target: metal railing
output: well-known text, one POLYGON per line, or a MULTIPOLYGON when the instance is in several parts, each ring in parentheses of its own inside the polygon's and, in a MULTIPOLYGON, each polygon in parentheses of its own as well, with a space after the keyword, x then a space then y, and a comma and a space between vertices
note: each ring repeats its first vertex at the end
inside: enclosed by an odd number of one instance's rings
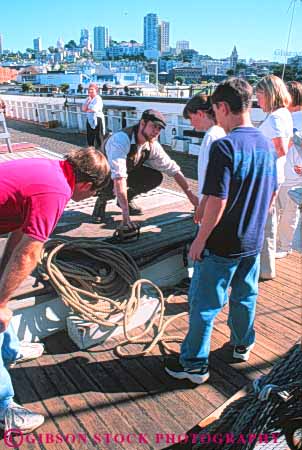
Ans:
MULTIPOLYGON (((82 112, 81 108, 82 104, 78 102, 69 103, 64 97, 56 98, 46 97, 12 96, 3 96, 6 104, 7 118, 16 119, 38 123, 51 127, 59 126, 58 127, 71 129, 75 132, 86 132, 86 113, 82 112)), ((189 121, 184 119, 179 112, 163 112, 166 118, 167 124, 166 129, 161 131, 160 140, 162 144, 170 145, 175 150, 192 154, 198 154, 201 139, 197 137, 188 137, 184 136, 184 130, 193 130, 189 121)), ((129 110, 129 102, 127 102, 124 109, 120 101, 118 104, 105 104, 106 114, 105 113, 106 129, 115 132, 124 127, 133 125, 139 121, 144 107, 144 103, 139 103, 133 99, 132 108, 129 110)), ((256 125, 263 119, 259 111, 254 111, 254 121, 256 125)), ((156 104, 156 109, 160 106, 156 104)))
MULTIPOLYGON (((76 103, 70 104, 65 104, 64 99, 53 99, 45 98, 41 99, 37 102, 35 98, 24 97, 18 100, 15 96, 10 96, 14 98, 5 98, 7 118, 28 121, 37 123, 52 127, 55 126, 72 129, 76 132, 86 132, 86 113, 81 111, 81 105, 76 103)), ((173 145, 171 146, 176 147, 174 142, 179 141, 177 147, 178 151, 189 151, 188 144, 201 142, 199 138, 191 139, 183 137, 183 131, 192 128, 189 122, 176 113, 165 113, 167 124, 166 128, 161 133, 160 140, 162 144, 173 145)), ((139 121, 141 115, 141 111, 127 109, 123 110, 120 105, 117 109, 114 105, 106 105, 106 112, 105 116, 107 129, 113 132, 117 131, 123 127, 133 125, 139 121)))

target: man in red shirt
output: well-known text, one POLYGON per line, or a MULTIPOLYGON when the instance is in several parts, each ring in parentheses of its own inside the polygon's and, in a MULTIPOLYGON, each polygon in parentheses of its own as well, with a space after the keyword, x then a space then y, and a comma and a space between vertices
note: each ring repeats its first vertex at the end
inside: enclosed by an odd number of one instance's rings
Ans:
POLYGON ((36 266, 44 243, 52 232, 64 210, 65 206, 69 200, 80 201, 96 194, 106 182, 110 171, 108 163, 104 155, 93 148, 84 149, 71 151, 64 161, 43 159, 38 158, 17 160, 0 164, 0 234, 10 233, 6 245, 0 266, 0 427, 6 430, 11 428, 18 429, 24 433, 32 431, 43 423, 44 419, 42 415, 34 413, 16 404, 13 400, 14 392, 10 376, 7 370, 7 366, 12 364, 19 356, 20 349, 19 342, 10 323, 12 313, 8 306, 8 302, 15 291, 36 266))

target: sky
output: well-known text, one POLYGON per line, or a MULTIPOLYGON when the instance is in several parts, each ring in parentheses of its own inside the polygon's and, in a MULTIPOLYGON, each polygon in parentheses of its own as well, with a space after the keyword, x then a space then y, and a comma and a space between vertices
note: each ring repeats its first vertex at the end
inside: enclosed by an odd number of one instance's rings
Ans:
POLYGON ((107 26, 112 39, 119 41, 132 39, 143 43, 143 17, 148 13, 156 13, 163 20, 170 22, 170 45, 174 48, 177 40, 190 40, 190 47, 216 58, 229 56, 235 44, 240 58, 245 59, 250 58, 276 60, 283 59, 274 55, 275 50, 286 48, 292 10, 292 1, 295 1, 295 11, 289 51, 302 53, 302 0, 150 0, 115 0, 111 1, 97 0, 51 0, 46 1, 36 0, 15 0, 11 3, 7 0, 2 2, 1 10, 0 31, 2 35, 4 49, 19 50, 24 51, 27 47, 33 48, 33 38, 41 37, 43 49, 52 45, 56 46, 57 39, 61 36, 66 44, 71 39, 79 41, 81 28, 88 28, 93 37, 93 26, 107 26))

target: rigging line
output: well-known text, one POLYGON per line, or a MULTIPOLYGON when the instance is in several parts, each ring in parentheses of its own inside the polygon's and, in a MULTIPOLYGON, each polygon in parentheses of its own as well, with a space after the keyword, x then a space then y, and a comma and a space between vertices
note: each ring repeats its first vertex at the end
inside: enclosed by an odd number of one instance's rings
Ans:
POLYGON ((285 52, 285 59, 283 67, 282 76, 282 81, 284 78, 286 65, 287 63, 287 57, 289 45, 292 28, 294 15, 296 3, 297 0, 292 0, 292 1, 290 4, 288 10, 290 7, 292 3, 293 6, 291 20, 288 35, 287 44, 285 52))

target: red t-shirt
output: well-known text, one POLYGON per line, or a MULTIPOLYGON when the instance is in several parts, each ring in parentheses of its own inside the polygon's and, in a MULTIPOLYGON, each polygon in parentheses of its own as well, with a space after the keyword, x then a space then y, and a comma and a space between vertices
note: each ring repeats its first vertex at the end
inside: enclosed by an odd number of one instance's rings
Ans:
POLYGON ((42 242, 46 241, 56 225, 64 210, 66 204, 72 196, 75 184, 75 177, 71 165, 66 161, 37 158, 31 158, 0 163, 0 234, 7 233, 19 229, 27 235, 42 242))

